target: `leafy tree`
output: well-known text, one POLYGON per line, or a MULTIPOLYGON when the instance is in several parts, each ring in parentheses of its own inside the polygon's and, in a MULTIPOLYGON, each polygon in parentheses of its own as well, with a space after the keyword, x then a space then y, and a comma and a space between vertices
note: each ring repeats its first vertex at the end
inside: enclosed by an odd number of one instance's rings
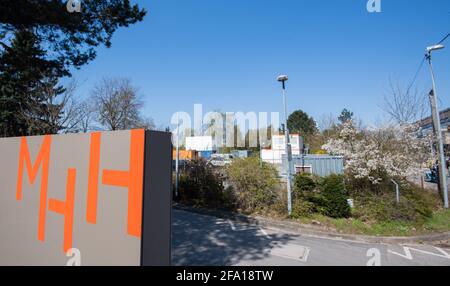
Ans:
POLYGON ((353 119, 354 113, 349 110, 345 108, 344 108, 338 118, 341 124, 348 122, 353 119))
POLYGON ((417 128, 414 126, 398 126, 392 125, 382 126, 376 129, 372 128, 371 129, 359 130, 352 125, 352 122, 348 122, 343 125, 338 138, 332 138, 322 147, 332 155, 341 155, 345 157, 345 171, 352 179, 356 183, 369 183, 375 187, 386 181, 390 183, 389 178, 407 179, 421 173, 423 167, 429 159, 427 148, 429 148, 429 138, 426 137, 422 138, 417 138, 417 128))
POLYGON ((103 43, 106 47, 111 47, 111 39, 115 31, 120 27, 126 27, 142 20, 147 12, 136 5, 131 5, 129 0, 82 0, 81 13, 69 13, 66 0, 1 0, 0 5, 0 46, 3 50, 14 51, 7 41, 10 35, 19 30, 33 31, 34 35, 46 46, 45 59, 56 63, 59 75, 70 75, 70 66, 78 68, 94 59, 96 55, 95 48, 103 43))
POLYGON ((318 131, 316 123, 313 118, 308 115, 308 114, 301 110, 297 110, 290 115, 287 122, 290 133, 299 133, 303 136, 313 135, 318 131))

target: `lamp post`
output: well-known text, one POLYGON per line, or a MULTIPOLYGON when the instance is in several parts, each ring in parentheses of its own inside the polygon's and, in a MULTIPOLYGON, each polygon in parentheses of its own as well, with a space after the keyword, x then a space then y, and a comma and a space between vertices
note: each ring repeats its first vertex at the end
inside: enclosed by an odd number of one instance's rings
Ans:
POLYGON ((448 197, 447 174, 446 169, 445 153, 444 155, 443 141, 441 127, 439 110, 437 104, 437 96, 435 78, 433 68, 431 55, 433 51, 439 50, 445 47, 442 45, 435 45, 427 48, 426 59, 428 60, 431 76, 433 88, 429 95, 430 96, 430 100, 432 112, 432 116, 433 120, 437 144, 438 144, 437 148, 439 161, 439 181, 444 200, 444 207, 448 209, 449 208, 448 197))
POLYGON ((177 136, 176 143, 176 164, 175 169, 176 173, 175 190, 175 195, 176 199, 178 197, 179 185, 179 126, 180 128, 179 119, 179 112, 177 112, 177 131, 176 138, 177 136))
POLYGON ((286 86, 285 84, 288 79, 288 75, 281 75, 276 79, 282 83, 282 93, 284 109, 285 121, 285 128, 286 160, 287 184, 287 204, 289 217, 292 213, 292 200, 291 195, 292 191, 292 185, 291 187, 292 182, 291 177, 292 173, 292 169, 291 165, 292 159, 291 147, 287 122, 288 120, 287 110, 286 95, 286 86))

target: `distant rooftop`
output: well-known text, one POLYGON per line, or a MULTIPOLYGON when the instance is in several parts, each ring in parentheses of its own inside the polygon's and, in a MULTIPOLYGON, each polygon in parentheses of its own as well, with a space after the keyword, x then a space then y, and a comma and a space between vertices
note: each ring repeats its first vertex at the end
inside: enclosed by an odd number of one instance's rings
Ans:
MULTIPOLYGON (((450 126, 450 108, 448 108, 440 112, 440 116, 441 124, 443 128, 448 128, 446 127, 450 126)), ((430 117, 425 118, 417 122, 422 129, 429 129, 433 128, 431 115, 430 117)))

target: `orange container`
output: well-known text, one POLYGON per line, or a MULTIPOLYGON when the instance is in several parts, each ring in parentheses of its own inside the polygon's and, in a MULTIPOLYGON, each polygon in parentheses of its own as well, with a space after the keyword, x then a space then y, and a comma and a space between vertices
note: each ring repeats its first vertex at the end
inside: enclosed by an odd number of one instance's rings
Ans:
MULTIPOLYGON (((179 159, 182 160, 192 160, 197 158, 197 153, 196 151, 188 150, 179 150, 179 159)), ((176 157, 176 150, 173 150, 173 158, 175 161, 176 157)))

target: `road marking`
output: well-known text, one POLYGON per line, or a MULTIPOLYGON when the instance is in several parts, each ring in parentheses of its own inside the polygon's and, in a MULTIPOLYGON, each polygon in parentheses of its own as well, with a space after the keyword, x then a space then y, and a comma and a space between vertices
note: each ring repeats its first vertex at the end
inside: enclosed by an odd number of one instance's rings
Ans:
POLYGON ((306 247, 305 252, 303 256, 300 260, 301 261, 306 263, 310 252, 310 248, 306 247))
POLYGON ((419 249, 404 246, 403 249, 405 254, 401 254, 390 250, 387 251, 392 254, 397 255, 406 259, 411 260, 413 259, 413 257, 411 253, 411 249, 415 251, 423 254, 435 256, 443 258, 450 259, 450 255, 442 249, 437 247, 433 247, 437 250, 443 254, 438 254, 431 252, 419 249))
POLYGON ((404 253, 405 253, 404 255, 390 250, 388 250, 388 254, 389 253, 396 255, 397 255, 406 259, 411 260, 413 259, 413 257, 411 253, 409 248, 407 247, 403 247, 404 253))
POLYGON ((450 259, 450 255, 442 249, 437 247, 434 247, 435 249, 444 254, 445 257, 450 259))
POLYGON ((270 239, 271 238, 268 234, 263 228, 259 228, 259 229, 261 232, 265 237, 270 239))
POLYGON ((217 219, 214 223, 217 225, 225 224, 226 222, 225 221, 221 219, 217 219))
POLYGON ((228 222, 230 226, 233 231, 236 231, 236 228, 234 224, 231 220, 227 220, 227 222, 228 222))
POLYGON ((218 239, 217 238, 214 234, 211 233, 208 237, 210 241, 218 246, 225 247, 223 246, 227 246, 227 244, 223 242, 218 239))

